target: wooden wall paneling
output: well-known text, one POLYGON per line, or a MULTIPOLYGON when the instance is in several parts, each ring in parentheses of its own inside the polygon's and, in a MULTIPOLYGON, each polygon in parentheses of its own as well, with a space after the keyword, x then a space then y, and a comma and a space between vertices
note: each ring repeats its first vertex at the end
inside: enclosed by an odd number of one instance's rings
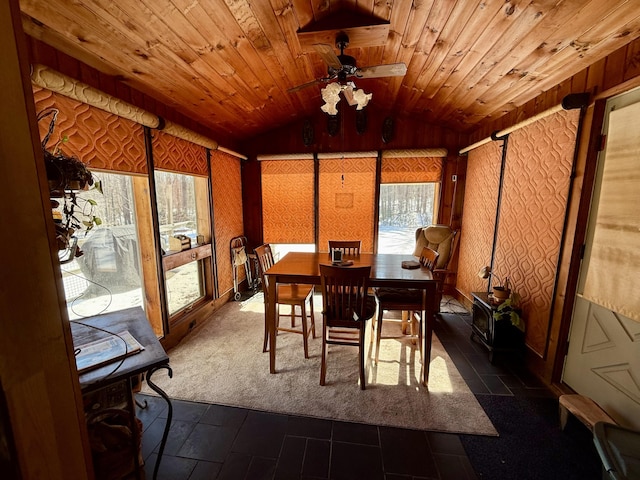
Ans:
POLYGON ((627 46, 626 51, 627 55, 625 61, 623 81, 626 81, 640 75, 640 42, 633 42, 627 46))
MULTIPOLYGON (((215 280, 214 263, 212 257, 212 200, 209 177, 194 176, 195 188, 195 194, 198 234, 204 236, 204 242, 209 245, 202 245, 195 247, 198 249, 205 249, 207 256, 203 260, 203 273, 205 280, 205 290, 204 294, 207 299, 213 299, 215 296, 214 284, 215 280)), ((203 251, 197 251, 192 248, 193 254, 197 255, 198 259, 203 258, 203 251)))
POLYGON ((603 82, 605 74, 606 64, 606 58, 603 58, 588 67, 587 72, 586 90, 594 94, 599 93, 603 88, 603 82))
POLYGON ((586 92, 588 91, 587 86, 587 79, 588 69, 585 69, 568 79, 570 81, 571 85, 570 91, 567 93, 573 93, 586 92))
POLYGON ((440 194, 438 215, 434 222, 440 223, 449 224, 452 216, 452 211, 454 198, 455 184, 452 180, 452 175, 456 175, 457 167, 456 157, 448 156, 445 160, 442 173, 440 186, 440 194))
POLYGON ((132 176, 136 215, 136 223, 139 245, 145 306, 144 307, 146 315, 155 333, 159 338, 164 335, 160 289, 159 267, 155 250, 154 230, 152 216, 153 215, 150 202, 149 181, 147 176, 132 176))
MULTIPOLYGON (((57 56, 56 57, 56 61, 60 69, 68 70, 75 75, 71 77, 82 81, 83 73, 82 63, 77 61, 75 58, 64 53, 54 50, 53 55, 57 56)), ((85 75, 89 82, 93 81, 97 77, 89 75, 85 75)), ((91 86, 93 86, 97 88, 97 84, 91 86)), ((84 71, 86 72, 86 68, 84 71)))
POLYGON ((575 165, 575 175, 574 184, 567 214, 567 230, 562 248, 563 253, 558 274, 557 298, 552 316, 548 349, 548 361, 544 362, 532 363, 533 371, 538 373, 544 380, 555 385, 561 380, 564 358, 567 352, 570 326, 573 313, 573 306, 581 264, 582 251, 587 229, 587 224, 591 203, 591 194, 594 184, 600 145, 600 134, 603 126, 606 100, 599 100, 585 110, 575 165))
MULTIPOLYGON (((54 224, 51 216, 45 168, 39 140, 29 74, 27 51, 21 26, 18 0, 0 3, 0 61, 4 70, 0 78, 0 158, 0 173, 5 183, 0 192, 0 202, 11 207, 11 214, 0 216, 0 231, 5 232, 20 232, 20 252, 3 256, 3 271, 7 272, 0 294, 0 372, 17 453, 21 477, 27 479, 47 478, 54 480, 92 478, 91 450, 89 444, 69 322, 64 305, 62 278, 55 245, 54 224)), ((4 252, 16 252, 16 235, 1 235, 0 244, 4 252)))
MULTIPOLYGON (((564 97, 572 92, 572 86, 573 84, 572 79, 568 79, 560 83, 556 88, 556 92, 555 99, 553 103, 556 104, 560 103, 564 97)), ((574 92, 580 92, 585 90, 581 90, 576 86, 574 92)))
POLYGON ((612 87, 623 82, 624 80, 624 74, 627 56, 627 47, 616 50, 606 58, 606 74, 603 80, 602 89, 607 90, 612 87))

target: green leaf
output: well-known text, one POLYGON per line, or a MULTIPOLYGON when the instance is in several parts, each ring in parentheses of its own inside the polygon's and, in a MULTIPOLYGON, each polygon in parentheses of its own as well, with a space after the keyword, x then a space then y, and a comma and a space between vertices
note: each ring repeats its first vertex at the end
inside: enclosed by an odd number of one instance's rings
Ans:
POLYGON ((103 194, 102 184, 101 181, 95 181, 93 188, 97 190, 102 194, 103 194))
POLYGON ((90 205, 95 206, 97 205, 97 202, 95 200, 91 199, 87 199, 87 201, 90 205))
POLYGON ((94 223, 98 226, 102 224, 102 220, 98 217, 94 217, 93 219, 94 223))

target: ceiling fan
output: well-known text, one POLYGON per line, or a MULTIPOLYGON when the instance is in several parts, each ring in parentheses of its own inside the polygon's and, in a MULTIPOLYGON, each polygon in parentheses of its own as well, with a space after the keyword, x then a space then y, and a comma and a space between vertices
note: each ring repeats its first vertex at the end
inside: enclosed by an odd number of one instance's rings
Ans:
POLYGON ((358 68, 354 57, 344 54, 344 50, 349 44, 349 37, 345 32, 339 32, 336 37, 336 46, 340 51, 340 55, 336 55, 331 45, 325 44, 315 44, 314 48, 328 66, 328 75, 310 82, 296 86, 288 90, 288 92, 295 92, 314 85, 322 83, 328 83, 334 80, 344 83, 349 77, 362 78, 374 78, 396 76, 405 76, 407 68, 404 63, 387 64, 358 68))

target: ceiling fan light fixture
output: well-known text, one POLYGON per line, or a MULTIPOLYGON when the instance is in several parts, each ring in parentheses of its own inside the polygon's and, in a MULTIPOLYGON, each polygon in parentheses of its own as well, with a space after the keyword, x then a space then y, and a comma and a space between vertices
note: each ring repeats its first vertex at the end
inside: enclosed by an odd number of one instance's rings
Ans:
POLYGON ((353 91, 353 97, 357 105, 356 110, 362 110, 368 104, 372 97, 372 93, 367 94, 361 89, 357 89, 353 91))
POLYGON ((348 84, 342 85, 338 82, 334 82, 321 89, 321 94, 325 104, 320 107, 322 111, 331 115, 338 115, 337 104, 340 100, 340 93, 341 91, 350 106, 357 105, 356 110, 362 110, 368 104, 372 97, 372 93, 368 94, 361 89, 357 89, 352 81, 347 83, 348 84))
POLYGON ((341 85, 337 83, 330 83, 325 87, 321 89, 322 98, 325 103, 321 108, 322 111, 330 115, 337 115, 337 104, 340 100, 339 94, 342 89, 341 85))

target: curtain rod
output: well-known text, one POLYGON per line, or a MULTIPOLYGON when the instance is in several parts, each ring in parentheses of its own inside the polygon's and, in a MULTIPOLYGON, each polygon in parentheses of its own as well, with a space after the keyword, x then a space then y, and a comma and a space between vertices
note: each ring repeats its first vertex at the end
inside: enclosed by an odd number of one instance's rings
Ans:
POLYGON ((143 109, 112 96, 59 72, 43 65, 35 64, 31 66, 31 79, 33 84, 60 94, 147 127, 157 129, 182 139, 213 150, 219 150, 242 159, 247 159, 247 157, 219 145, 216 141, 196 132, 164 119, 143 109))
POLYGON ((458 155, 462 155, 493 140, 493 137, 500 138, 535 122, 562 110, 570 110, 587 106, 591 95, 587 92, 581 93, 570 94, 564 97, 561 103, 527 119, 517 123, 512 126, 496 132, 490 136, 460 150, 458 155))
POLYGON ((218 146, 217 150, 223 152, 241 159, 242 160, 246 160, 249 158, 246 156, 241 154, 221 146, 218 146))
POLYGON ((313 160, 314 158, 313 153, 292 153, 286 154, 261 154, 257 155, 257 161, 278 160, 313 160))
POLYGON ((444 148, 429 148, 427 149, 406 149, 384 150, 382 152, 382 158, 400 158, 423 157, 446 157, 448 154, 448 150, 444 148))

